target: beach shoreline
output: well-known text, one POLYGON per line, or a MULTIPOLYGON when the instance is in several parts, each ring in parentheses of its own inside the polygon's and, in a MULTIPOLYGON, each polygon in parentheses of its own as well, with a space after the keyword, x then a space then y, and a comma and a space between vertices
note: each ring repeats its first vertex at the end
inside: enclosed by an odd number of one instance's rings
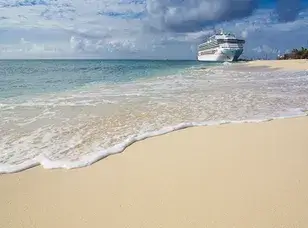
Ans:
POLYGON ((308 117, 297 117, 258 123, 232 124, 188 128, 144 140, 127 147, 123 153, 108 157, 88 167, 70 170, 59 169, 49 170, 37 167, 21 172, 0 176, 0 196, 2 217, 0 227, 103 227, 191 227, 306 227, 308 223, 308 200, 307 196, 308 188, 307 152, 308 144, 305 133, 308 126, 308 117))
POLYGON ((285 70, 289 71, 289 70, 293 71, 296 70, 300 71, 305 70, 303 71, 308 70, 308 60, 306 59, 292 59, 288 60, 260 60, 248 61, 247 63, 243 63, 243 65, 250 67, 265 67, 276 70, 285 70))
MULTIPOLYGON (((255 121, 259 122, 266 121, 277 118, 285 118, 301 116, 305 115, 305 108, 301 109, 297 108, 290 108, 290 110, 283 111, 274 117, 270 115, 266 117, 254 120, 254 118, 249 118, 238 121, 234 119, 209 120, 192 122, 191 121, 173 125, 166 125, 154 131, 148 131, 142 134, 135 134, 123 139, 123 141, 111 147, 107 147, 107 149, 90 153, 73 160, 65 159, 54 159, 50 158, 43 153, 38 156, 20 163, 12 164, 0 164, 0 175, 18 172, 21 172, 32 167, 41 166, 47 169, 53 169, 62 168, 67 169, 82 168, 93 164, 111 155, 120 153, 127 147, 134 143, 147 138, 158 136, 189 127, 214 125, 218 125, 226 123, 237 123, 255 121)), ((223 66, 224 70, 233 70, 244 73, 240 71, 249 72, 264 72, 280 70, 285 71, 303 71, 303 66, 308 66, 308 60, 255 60, 257 61, 240 62, 223 66)), ((222 66, 212 66, 209 68, 220 69, 222 66)), ((149 77, 145 79, 137 79, 138 84, 142 80, 148 81, 149 77)), ((200 73, 203 69, 196 70, 200 73)))
POLYGON ((92 153, 85 156, 81 156, 78 160, 74 161, 64 160, 51 160, 47 157, 43 156, 39 156, 35 158, 19 164, 17 165, 4 165, 0 166, 0 176, 5 175, 22 172, 26 170, 34 168, 39 166, 45 169, 64 169, 69 170, 83 168, 90 166, 110 156, 115 155, 121 153, 133 144, 137 143, 144 140, 155 137, 163 136, 163 135, 189 128, 200 127, 216 126, 228 124, 236 124, 259 123, 266 122, 274 120, 283 119, 296 118, 301 117, 308 116, 307 110, 301 109, 297 109, 292 111, 284 113, 284 115, 280 116, 276 116, 265 118, 260 119, 256 118, 255 119, 233 120, 208 121, 198 122, 186 122, 182 123, 172 126, 167 126, 160 129, 156 131, 148 132, 141 134, 129 137, 123 142, 111 148, 107 151, 92 153))

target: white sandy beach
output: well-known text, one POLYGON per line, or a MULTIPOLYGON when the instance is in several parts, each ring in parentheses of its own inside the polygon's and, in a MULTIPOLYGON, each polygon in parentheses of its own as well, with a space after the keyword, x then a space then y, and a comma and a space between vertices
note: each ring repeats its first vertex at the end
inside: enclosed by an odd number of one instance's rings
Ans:
POLYGON ((261 60, 248 62, 247 65, 251 67, 267 67, 279 69, 288 70, 308 70, 308 60, 306 59, 302 59, 300 60, 261 60))
POLYGON ((109 157, 87 168, 71 170, 45 170, 39 167, 13 174, 0 176, 0 190, 1 214, 0 227, 42 227, 46 228, 57 227, 120 227, 201 227, 237 227, 241 228, 254 227, 307 227, 308 223, 308 149, 307 132, 308 126, 308 117, 302 117, 261 123, 237 124, 191 128, 152 138, 134 144, 120 154, 109 157))

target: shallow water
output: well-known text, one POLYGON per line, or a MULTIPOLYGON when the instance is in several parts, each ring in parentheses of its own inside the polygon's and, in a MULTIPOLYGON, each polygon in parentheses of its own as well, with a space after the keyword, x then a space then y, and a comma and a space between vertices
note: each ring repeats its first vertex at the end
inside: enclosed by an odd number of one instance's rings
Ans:
POLYGON ((248 71, 233 70, 228 64, 217 66, 190 61, 79 61, 28 61, 0 63, 1 80, 0 89, 0 172, 12 172, 42 163, 45 168, 73 168, 90 164, 106 155, 119 152, 136 140, 189 126, 228 121, 262 120, 274 117, 302 115, 304 110, 308 110, 308 72, 291 72, 258 70, 248 71))

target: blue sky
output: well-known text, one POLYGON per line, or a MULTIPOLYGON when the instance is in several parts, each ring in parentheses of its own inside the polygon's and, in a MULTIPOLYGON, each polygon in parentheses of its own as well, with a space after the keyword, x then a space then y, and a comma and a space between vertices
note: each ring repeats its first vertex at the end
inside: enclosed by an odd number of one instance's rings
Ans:
POLYGON ((245 38, 247 42, 245 46, 244 57, 264 57, 273 58, 293 48, 308 46, 308 0, 117 0, 0 0, 0 58, 114 58, 195 59, 196 53, 196 46, 215 29, 223 28, 245 38))

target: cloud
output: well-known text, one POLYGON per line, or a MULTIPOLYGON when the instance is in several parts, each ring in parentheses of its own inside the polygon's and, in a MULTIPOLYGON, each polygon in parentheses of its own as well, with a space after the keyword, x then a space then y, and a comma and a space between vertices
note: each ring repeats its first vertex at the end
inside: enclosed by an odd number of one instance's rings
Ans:
POLYGON ((213 25, 215 23, 241 18, 248 16, 257 8, 257 0, 187 0, 183 1, 163 0, 147 0, 147 11, 149 15, 150 24, 158 29, 174 31, 175 32, 188 32, 199 31, 203 28, 209 25, 213 25))
POLYGON ((15 58, 19 59, 25 57, 23 56, 26 52, 28 58, 43 58, 46 56, 52 57, 56 57, 60 55, 59 54, 63 53, 63 54, 67 53, 63 48, 61 44, 62 43, 55 43, 51 44, 39 43, 40 44, 30 42, 23 38, 21 38, 18 43, 13 44, 15 45, 9 44, 2 44, 0 48, 0 50, 1 56, 5 56, 7 58, 15 58))
POLYGON ((266 52, 273 52, 277 49, 282 52, 288 49, 306 44, 305 38, 308 34, 307 27, 308 13, 301 7, 295 7, 297 0, 293 0, 294 6, 281 0, 276 8, 266 9, 257 9, 257 0, 153 0, 56 0, 0 0, 0 58, 154 58, 164 58, 195 59, 197 44, 214 31, 212 29, 222 27, 244 37, 247 41, 244 54, 250 57, 261 56, 266 52), (284 9, 284 4, 288 4, 289 11, 284 9))
POLYGON ((307 37, 308 33, 307 26, 308 28, 308 10, 301 12, 296 20, 286 23, 282 22, 274 15, 272 10, 258 10, 254 15, 244 20, 239 20, 222 24, 221 26, 234 32, 239 35, 245 34, 246 43, 243 55, 247 57, 258 57, 262 58, 266 56, 268 58, 276 58, 278 54, 282 54, 289 50, 303 46, 307 47, 308 43, 307 37))
POLYGON ((279 0, 277 3, 277 10, 279 21, 284 22, 294 21, 298 15, 301 9, 301 0, 279 0))

